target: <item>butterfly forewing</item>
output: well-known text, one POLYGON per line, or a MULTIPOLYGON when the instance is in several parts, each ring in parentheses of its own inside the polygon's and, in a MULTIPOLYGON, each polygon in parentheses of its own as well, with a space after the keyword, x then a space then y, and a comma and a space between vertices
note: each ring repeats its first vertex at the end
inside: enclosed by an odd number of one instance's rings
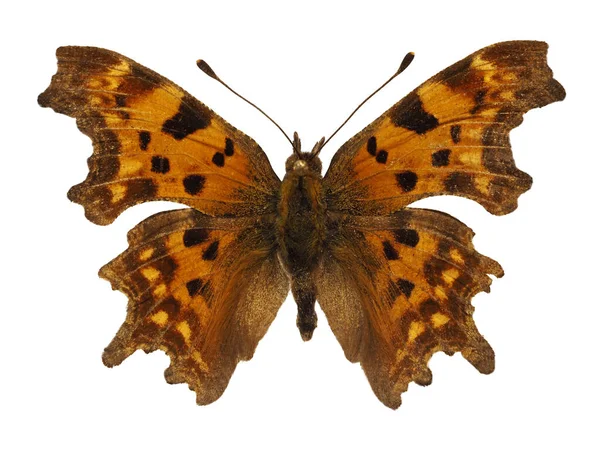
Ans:
POLYGON ((329 210, 347 212, 351 214, 386 214, 396 211, 421 198, 445 193, 474 199, 493 214, 506 214, 517 208, 517 197, 531 187, 531 178, 515 166, 508 137, 509 131, 521 123, 523 114, 529 110, 564 98, 566 92, 554 78, 546 62, 547 44, 542 42, 516 41, 496 44, 478 51, 439 73, 412 92, 340 149, 334 157, 324 181, 329 210))
POLYGON ((169 200, 185 204, 212 216, 247 216, 274 212, 279 181, 262 150, 254 141, 227 123, 203 104, 172 82, 126 57, 112 51, 90 47, 62 47, 57 50, 58 70, 48 88, 38 99, 40 105, 52 107, 55 111, 77 118, 78 128, 92 139, 94 152, 88 161, 90 171, 86 180, 69 191, 69 198, 84 206, 88 219, 99 224, 110 224, 125 208, 149 200, 169 200))

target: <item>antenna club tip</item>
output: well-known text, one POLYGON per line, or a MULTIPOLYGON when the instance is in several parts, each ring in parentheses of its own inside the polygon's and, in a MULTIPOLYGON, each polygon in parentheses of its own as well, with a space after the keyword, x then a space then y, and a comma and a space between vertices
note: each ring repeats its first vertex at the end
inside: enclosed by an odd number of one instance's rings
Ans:
POLYGON ((212 69, 207 62, 202 59, 196 60, 196 64, 200 70, 201 70, 207 75, 214 79, 219 79, 215 72, 212 69))
POLYGON ((415 56, 415 52, 408 52, 404 57, 397 72, 397 74, 399 74, 403 72, 410 65, 413 60, 415 56))

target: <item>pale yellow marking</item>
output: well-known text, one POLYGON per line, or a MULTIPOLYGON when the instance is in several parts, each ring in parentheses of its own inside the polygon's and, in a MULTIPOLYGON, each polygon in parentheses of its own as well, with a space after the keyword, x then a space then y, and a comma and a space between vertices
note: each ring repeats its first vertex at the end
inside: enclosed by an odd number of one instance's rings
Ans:
POLYGON ((88 82, 87 84, 88 88, 93 89, 98 89, 102 88, 103 84, 102 80, 97 78, 91 78, 88 82))
POLYGON ((431 316, 431 322, 434 328, 438 328, 446 324, 450 319, 449 317, 441 313, 437 312, 431 316))
POLYGON ((425 325, 423 322, 419 321, 413 321, 410 326, 408 334, 408 341, 410 342, 414 341, 417 337, 425 331, 425 325))
POLYGON ((510 90, 504 90, 500 92, 500 97, 502 100, 509 101, 513 101, 515 97, 514 96, 514 92, 510 90))
POLYGON ((451 259, 455 261, 460 263, 464 263, 464 259, 462 255, 458 250, 453 248, 453 249, 450 250, 450 255, 451 259))
POLYGON ((480 148, 475 149, 477 150, 472 151, 468 151, 458 152, 458 157, 459 161, 463 164, 472 166, 476 166, 476 167, 481 165, 482 152, 480 148))
POLYGON ((191 334, 191 330, 187 321, 183 321, 178 323, 176 327, 177 329, 183 337, 187 345, 188 344, 189 346, 191 334))
POLYGON ((119 177, 125 177, 137 174, 139 173, 140 169, 142 169, 144 162, 139 160, 127 160, 120 166, 119 173, 119 177))
POLYGON ((435 294, 437 299, 444 301, 448 299, 447 293, 445 291, 442 287, 438 286, 436 286, 435 289, 435 294))
POLYGON ((111 200, 112 203, 116 203, 123 199, 125 197, 127 190, 127 185, 125 184, 119 183, 117 184, 113 184, 109 186, 109 189, 112 195, 111 200))
POLYGON ((485 83, 490 83, 494 84, 491 77, 497 74, 497 67, 493 63, 486 60, 481 57, 481 55, 477 55, 471 63, 471 67, 474 69, 482 72, 485 83))
POLYGON ((451 268, 442 272, 442 276, 447 285, 451 285, 459 275, 459 270, 455 268, 451 268))
POLYGON ((146 267, 140 270, 142 274, 147 280, 151 282, 157 279, 160 275, 160 271, 152 267, 146 267))
POLYGON ((483 194, 488 196, 489 192, 490 180, 486 177, 482 177, 476 176, 474 179, 475 188, 483 194))
POLYGON ((94 107, 103 107, 106 102, 105 98, 107 97, 100 95, 90 95, 89 100, 90 105, 94 107))
POLYGON ((159 297, 163 296, 166 292, 167 291, 167 287, 164 283, 160 283, 153 291, 153 293, 155 297, 159 297))
POLYGON ((207 372, 209 371, 209 368, 202 358, 200 352, 196 351, 194 351, 192 355, 194 360, 198 363, 199 366, 202 371, 207 372))
POLYGON ((155 250, 152 248, 147 248, 140 253, 139 258, 140 261, 146 261, 151 258, 154 253, 155 250))
POLYGON ((470 111, 475 105, 475 99, 462 95, 457 96, 455 91, 443 83, 433 84, 427 83, 420 89, 417 92, 422 102, 424 110, 430 114, 434 115, 441 123, 446 121, 455 119, 457 112, 466 111, 470 111), (444 104, 438 107, 440 98, 452 98, 452 104, 444 104))
POLYGON ((162 327, 166 324, 169 318, 169 316, 167 312, 161 310, 156 313, 150 317, 151 320, 158 325, 162 327))

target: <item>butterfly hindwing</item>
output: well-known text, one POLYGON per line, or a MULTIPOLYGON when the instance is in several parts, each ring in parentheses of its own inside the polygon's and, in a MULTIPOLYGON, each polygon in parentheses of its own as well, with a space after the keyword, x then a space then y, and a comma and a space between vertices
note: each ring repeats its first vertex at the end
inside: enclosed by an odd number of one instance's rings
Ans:
POLYGON ((149 200, 168 200, 183 203, 212 216, 247 216, 273 211, 280 181, 273 171, 264 152, 253 140, 227 123, 203 104, 172 82, 126 57, 108 50, 90 47, 62 47, 57 50, 58 70, 47 90, 38 97, 39 105, 52 107, 56 111, 76 118, 79 129, 92 139, 94 151, 88 162, 90 171, 86 180, 69 191, 69 198, 84 206, 88 219, 97 224, 109 224, 127 207, 149 200))
POLYGON ((424 385, 431 383, 431 373, 426 365, 433 352, 442 351, 451 354, 459 351, 481 372, 490 373, 494 366, 494 353, 473 323, 471 299, 477 292, 488 291, 491 281, 488 275, 502 276, 503 272, 498 263, 476 252, 472 244, 473 231, 449 215, 433 210, 408 208, 386 217, 346 217, 328 243, 318 276, 319 302, 348 359, 354 362, 360 361, 375 392, 382 402, 391 407, 399 407, 401 394, 412 380, 424 385))
POLYGON ((373 123, 345 144, 334 157, 324 180, 329 209, 362 215, 387 214, 398 210, 419 199, 433 195, 448 194, 463 196, 477 201, 493 214, 506 214, 517 208, 517 197, 531 187, 531 177, 515 167, 508 136, 509 131, 521 123, 523 114, 529 110, 563 99, 566 92, 554 78, 546 62, 547 43, 531 41, 514 41, 495 44, 478 51, 439 73, 404 98, 373 123))
POLYGON ((198 404, 205 404, 216 400, 226 387, 238 361, 250 359, 288 292, 288 280, 277 259, 274 235, 268 225, 255 221, 212 218, 190 208, 159 213, 141 222, 128 234, 129 248, 100 270, 100 276, 110 281, 114 289, 122 290, 129 298, 127 318, 116 336, 104 352, 103 359, 107 366, 117 365, 139 348, 149 352, 162 349, 171 357, 171 364, 164 374, 169 383, 186 382, 197 394, 198 404))

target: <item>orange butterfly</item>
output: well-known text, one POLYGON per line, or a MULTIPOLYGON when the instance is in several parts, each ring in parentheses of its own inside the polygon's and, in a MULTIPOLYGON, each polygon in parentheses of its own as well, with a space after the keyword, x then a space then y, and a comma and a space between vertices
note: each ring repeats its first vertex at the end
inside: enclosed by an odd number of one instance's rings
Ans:
MULTIPOLYGON (((77 119, 78 128, 93 140, 87 180, 69 190, 68 198, 84 206, 87 219, 102 226, 110 223, 129 206, 154 199, 180 202, 191 208, 163 212, 147 218, 128 233, 129 248, 100 270, 100 275, 129 297, 126 320, 102 355, 106 366, 116 366, 138 349, 166 351, 172 362, 164 374, 168 383, 186 383, 196 392, 198 404, 209 404, 221 396, 239 360, 249 360, 291 288, 298 307, 297 325, 304 340, 310 339, 317 322, 314 306, 317 299, 348 359, 361 364, 377 397, 387 406, 397 409, 410 381, 427 386, 433 378, 427 363, 434 352, 460 353, 483 374, 494 370, 494 352, 473 323, 471 299, 477 292, 490 290, 490 275, 501 277, 501 265, 477 252, 472 245, 473 232, 464 224, 442 212, 408 207, 414 201, 432 195, 453 194, 473 199, 495 215, 507 214, 517 207, 517 197, 531 187, 531 178, 514 165, 508 135, 529 109, 564 99, 565 92, 546 64, 546 43, 514 40, 485 47, 446 69, 409 94, 337 151, 325 176, 321 177, 320 142, 309 152, 302 152, 296 134, 283 181, 279 180, 260 146, 169 80, 123 56, 97 47, 64 47, 57 49, 58 70, 47 90, 39 96, 39 104, 77 119)), ((208 66, 198 64, 217 80, 208 66)))

